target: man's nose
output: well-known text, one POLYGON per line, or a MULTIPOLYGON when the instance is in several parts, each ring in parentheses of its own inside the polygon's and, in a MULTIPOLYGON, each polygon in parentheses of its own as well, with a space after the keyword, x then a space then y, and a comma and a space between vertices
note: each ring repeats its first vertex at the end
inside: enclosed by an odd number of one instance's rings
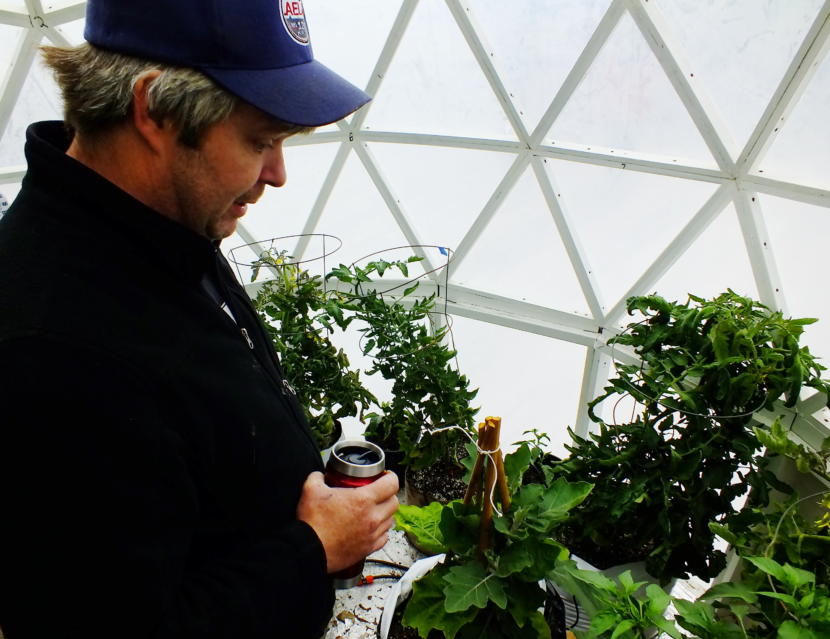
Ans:
POLYGON ((276 187, 281 187, 287 182, 287 176, 283 152, 283 145, 282 141, 278 141, 272 149, 267 150, 260 176, 260 182, 276 187))

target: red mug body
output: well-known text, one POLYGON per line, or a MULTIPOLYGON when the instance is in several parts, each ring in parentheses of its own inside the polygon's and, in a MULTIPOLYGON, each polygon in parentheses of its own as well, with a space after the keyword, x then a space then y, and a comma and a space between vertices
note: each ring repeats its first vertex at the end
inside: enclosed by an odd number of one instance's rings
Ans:
MULTIPOLYGON (((328 486, 342 488, 355 488, 367 485, 373 482, 384 474, 385 458, 382 449, 373 443, 361 440, 343 440, 335 444, 332 448, 325 472, 325 481, 328 486)), ((333 574, 334 586, 339 589, 353 587, 359 584, 362 576, 364 560, 333 574)))

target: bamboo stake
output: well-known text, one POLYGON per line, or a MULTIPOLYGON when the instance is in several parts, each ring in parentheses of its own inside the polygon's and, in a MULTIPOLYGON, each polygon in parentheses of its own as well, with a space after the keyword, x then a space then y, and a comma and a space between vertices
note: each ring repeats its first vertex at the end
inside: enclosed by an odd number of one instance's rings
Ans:
MULTIPOLYGON (((467 487, 463 501, 466 506, 470 503, 474 495, 479 493, 484 460, 482 454, 478 453, 476 459, 472 475, 467 487)), ((483 444, 486 425, 483 421, 478 427, 478 441, 477 445, 480 450, 486 450, 483 444)))
MULTIPOLYGON (((493 492, 497 479, 497 466, 487 454, 479 453, 484 458, 487 466, 486 477, 482 499, 482 514, 480 522, 479 550, 482 555, 490 545, 490 529, 493 513, 493 492)), ((486 421, 484 441, 481 449, 490 451, 498 447, 498 430, 493 424, 486 421)))
POLYGON ((486 417, 485 422, 493 425, 496 431, 495 436, 495 446, 486 450, 496 450, 493 457, 497 472, 497 479, 502 505, 505 511, 509 508, 511 501, 507 481, 506 471, 504 465, 502 452, 500 448, 500 437, 501 417, 486 417))

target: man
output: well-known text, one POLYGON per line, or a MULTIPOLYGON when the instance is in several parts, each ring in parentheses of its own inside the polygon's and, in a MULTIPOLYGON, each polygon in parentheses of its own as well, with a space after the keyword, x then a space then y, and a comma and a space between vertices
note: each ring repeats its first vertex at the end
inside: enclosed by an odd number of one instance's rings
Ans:
POLYGON ((365 103, 369 97, 313 59, 300 1, 270 0, 89 0, 85 36, 90 44, 76 49, 46 48, 45 55, 64 94, 66 123, 39 123, 28 129, 26 149, 29 168, 19 195, 0 224, 0 626, 8 639, 109 638, 317 637, 329 618, 334 597, 329 576, 384 545, 396 506, 397 479, 392 473, 361 489, 330 489, 323 483, 321 458, 260 323, 217 246, 268 186, 282 186, 287 178, 281 148, 286 137, 344 117, 365 103))

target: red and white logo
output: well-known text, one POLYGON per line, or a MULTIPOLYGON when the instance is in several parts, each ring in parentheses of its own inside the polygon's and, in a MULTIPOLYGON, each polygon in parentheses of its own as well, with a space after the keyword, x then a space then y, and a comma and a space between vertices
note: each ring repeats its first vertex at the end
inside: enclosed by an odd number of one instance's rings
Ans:
POLYGON ((302 0, 281 0, 280 5, 282 21, 288 33, 295 42, 302 45, 308 45, 310 42, 309 34, 302 0))

